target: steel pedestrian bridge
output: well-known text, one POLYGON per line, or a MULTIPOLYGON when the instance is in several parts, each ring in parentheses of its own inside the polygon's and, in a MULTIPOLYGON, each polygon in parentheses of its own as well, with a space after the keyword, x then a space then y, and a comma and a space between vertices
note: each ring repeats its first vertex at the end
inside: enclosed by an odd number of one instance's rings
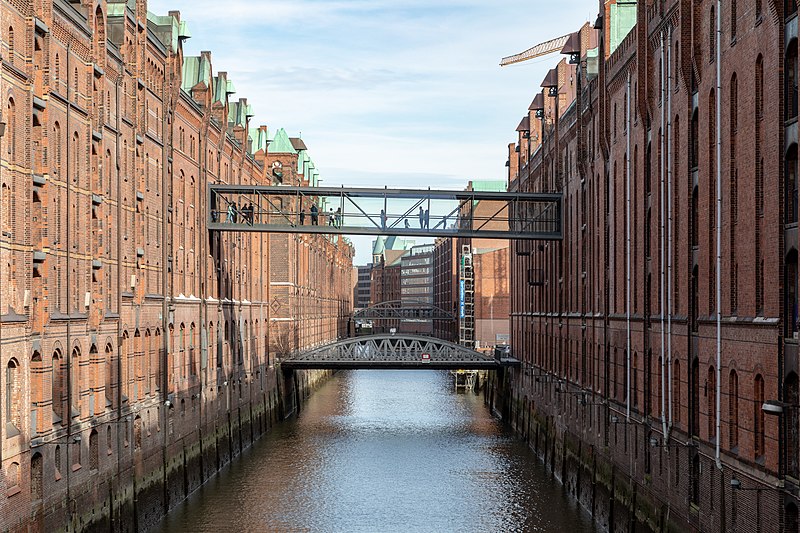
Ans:
POLYGON ((559 240, 563 238, 562 194, 556 193, 537 193, 359 188, 332 187, 257 186, 210 184, 208 190, 207 228, 213 232, 251 232, 372 235, 540 240, 559 240))
POLYGON ((423 301, 409 300, 405 301, 399 300, 393 300, 376 303, 368 307, 354 310, 353 317, 354 320, 438 320, 451 321, 456 319, 455 314, 423 301))
POLYGON ((310 349, 283 360, 281 365, 284 370, 325 369, 428 369, 451 370, 496 370, 508 367, 519 367, 520 361, 509 357, 497 359, 463 346, 429 336, 398 334, 378 334, 345 339, 310 349))

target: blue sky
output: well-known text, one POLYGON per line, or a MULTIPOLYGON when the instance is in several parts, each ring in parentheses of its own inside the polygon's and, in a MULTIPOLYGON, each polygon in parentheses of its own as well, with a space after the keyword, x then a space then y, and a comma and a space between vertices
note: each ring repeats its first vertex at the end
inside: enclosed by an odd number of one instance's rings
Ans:
MULTIPOLYGON (((561 58, 556 54, 500 69, 500 58, 525 50, 534 44, 577 30, 586 20, 595 20, 598 4, 596 0, 517 1, 439 0, 265 0, 149 0, 149 10, 161 15, 176 9, 188 23, 193 37, 184 44, 187 56, 211 50, 214 71, 227 71, 237 90, 235 98, 246 97, 256 110, 252 125, 267 124, 271 129, 284 127, 290 135, 302 135, 325 185, 429 187, 462 190, 470 179, 506 179, 506 146, 516 138, 515 129, 547 71, 561 58)), ((369 238, 355 238, 358 264, 369 261, 369 238)))

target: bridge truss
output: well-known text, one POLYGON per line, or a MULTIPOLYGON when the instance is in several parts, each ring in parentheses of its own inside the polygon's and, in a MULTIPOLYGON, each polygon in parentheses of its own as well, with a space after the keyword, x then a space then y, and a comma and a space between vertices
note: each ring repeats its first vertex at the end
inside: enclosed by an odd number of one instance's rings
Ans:
POLYGON ((401 320, 405 319, 418 320, 442 320, 451 321, 456 319, 454 314, 431 304, 421 301, 409 301, 394 300, 377 303, 365 308, 355 310, 353 314, 353 319, 358 320, 401 320))
POLYGON ((397 335, 385 334, 349 338, 314 348, 297 354, 283 361, 281 366, 285 369, 437 369, 460 370, 490 370, 505 367, 518 367, 520 363, 516 359, 510 358, 496 359, 466 347, 436 338, 416 335, 397 335))
POLYGON ((562 196, 557 193, 535 193, 358 188, 270 186, 255 186, 210 184, 208 188, 208 230, 213 231, 248 231, 282 233, 305 233, 515 239, 538 240, 559 240, 563 238, 562 221, 562 196))

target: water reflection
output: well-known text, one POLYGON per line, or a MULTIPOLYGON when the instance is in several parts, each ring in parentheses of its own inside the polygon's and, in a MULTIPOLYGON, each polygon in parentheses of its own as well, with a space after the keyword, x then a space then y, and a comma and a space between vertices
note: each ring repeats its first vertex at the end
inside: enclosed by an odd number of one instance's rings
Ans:
POLYGON ((565 496, 525 447, 508 436, 486 410, 480 397, 453 393, 447 373, 412 371, 357 371, 340 374, 313 395, 299 418, 278 426, 237 461, 203 487, 162 523, 164 532, 261 531, 377 532, 516 531, 594 531, 587 515, 565 496))

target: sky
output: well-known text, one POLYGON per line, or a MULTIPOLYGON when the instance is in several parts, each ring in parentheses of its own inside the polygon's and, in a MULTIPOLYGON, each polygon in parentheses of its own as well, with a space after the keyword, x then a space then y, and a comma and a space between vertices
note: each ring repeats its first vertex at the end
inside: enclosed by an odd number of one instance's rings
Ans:
MULTIPOLYGON (((526 2, 502 0, 224 0, 149 0, 147 9, 161 16, 178 9, 193 35, 183 46, 186 56, 210 49, 214 72, 225 71, 238 92, 232 98, 246 97, 255 110, 251 126, 266 124, 271 130, 284 127, 289 135, 303 137, 324 185, 411 187, 463 190, 471 179, 506 179, 507 144, 516 141, 516 128, 545 75, 562 57, 556 54, 501 68, 500 59, 544 41, 575 31, 597 15, 598 0, 530 0, 526 2)), ((370 237, 352 237, 356 247, 356 265, 370 261, 370 237)))

